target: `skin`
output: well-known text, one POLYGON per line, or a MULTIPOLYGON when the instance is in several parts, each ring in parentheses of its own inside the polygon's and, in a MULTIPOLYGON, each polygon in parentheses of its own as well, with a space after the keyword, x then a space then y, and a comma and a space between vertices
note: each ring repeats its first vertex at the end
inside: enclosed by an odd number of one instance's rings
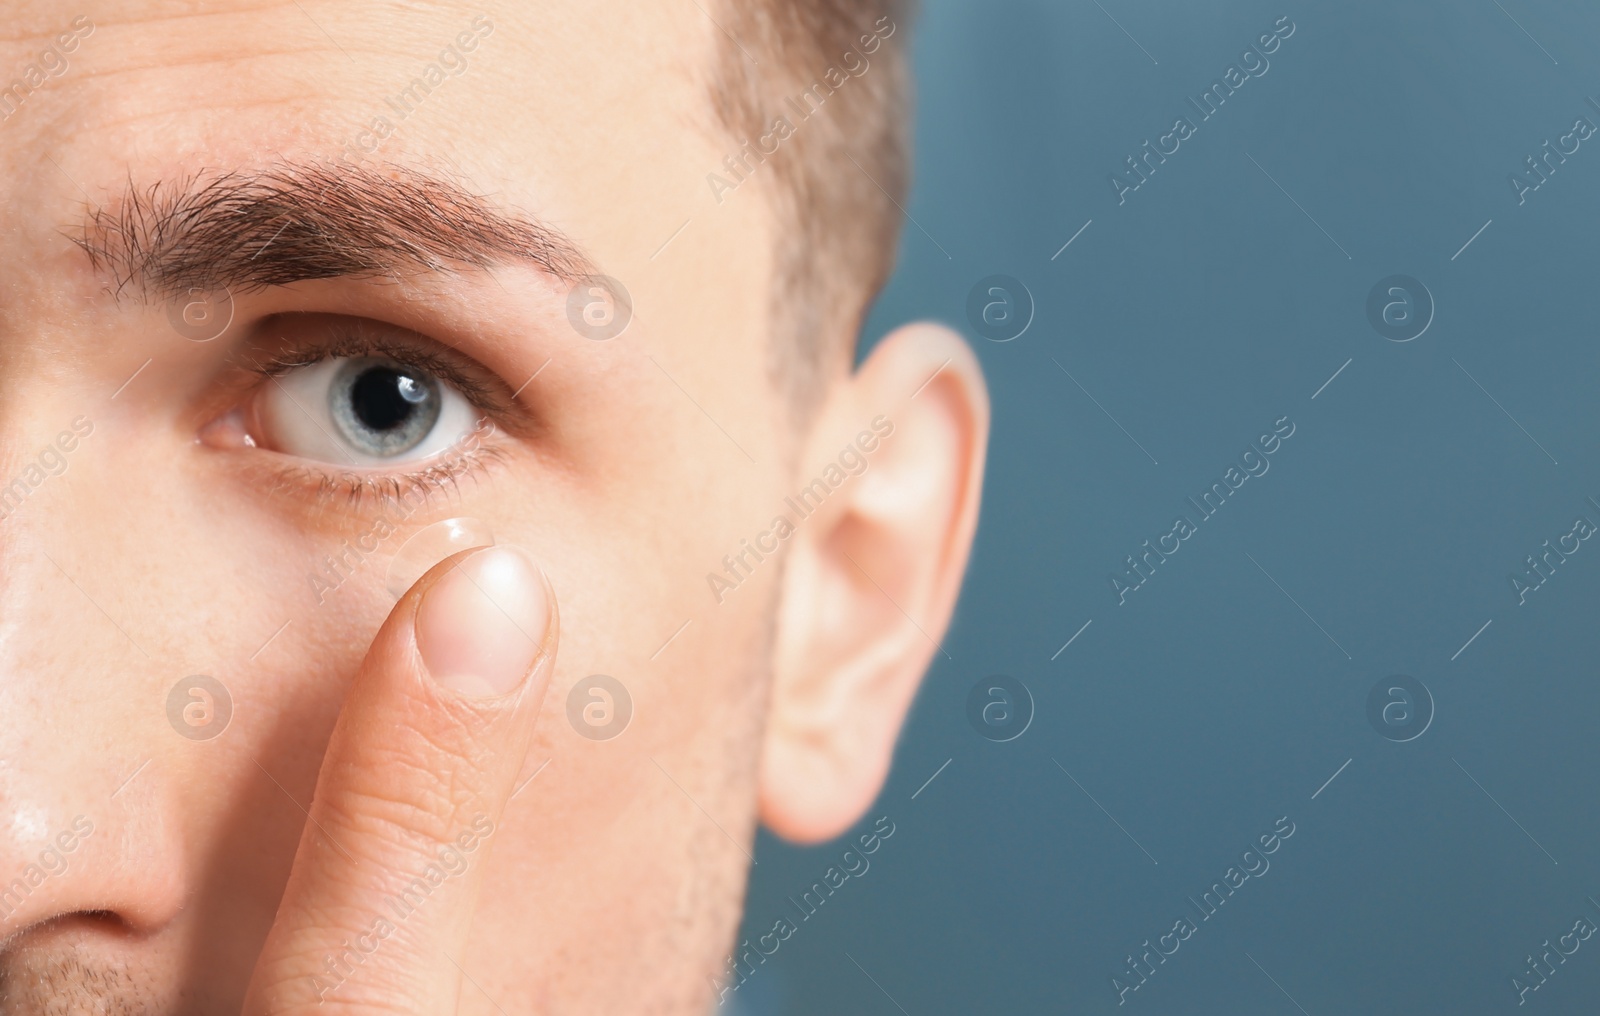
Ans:
MULTIPOLYGON (((704 1013, 732 945, 756 822, 801 843, 853 831, 882 787, 902 721, 954 607, 977 518, 989 408, 978 364, 958 336, 937 325, 909 324, 884 339, 860 368, 832 362, 825 402, 798 427, 765 372, 776 222, 759 179, 716 206, 703 180, 735 146, 715 125, 706 92, 718 30, 694 4, 585 1, 474 5, 162 3, 85 4, 94 31, 0 129, 0 482, 8 483, 80 416, 93 429, 0 525, 0 882, 17 876, 82 815, 93 828, 0 924, 0 1009, 6 1012, 704 1013), (366 161, 450 177, 495 206, 559 228, 631 293, 635 319, 611 341, 579 336, 565 313, 571 284, 525 263, 310 281, 236 292, 233 324, 208 343, 175 335, 164 299, 123 289, 68 239, 91 207, 114 208, 127 189, 200 173, 327 162, 480 12, 494 32, 366 161), (439 489, 321 604, 310 577, 381 514, 379 498, 320 493, 318 479, 348 471, 244 440, 246 411, 273 383, 241 366, 284 340, 313 341, 335 320, 365 320, 453 350, 516 400, 481 437, 489 460, 439 489), (425 524, 475 518, 544 569, 550 614, 525 632, 532 673, 507 698, 468 697, 440 686, 418 646, 418 604, 473 556, 456 553, 397 600, 384 589, 387 560, 425 524), (406 925, 318 1004, 313 982, 336 943, 367 931, 383 902, 480 816, 494 829, 406 925), (720 604, 706 580, 879 415, 894 433, 720 604), (632 723, 610 741, 581 736, 566 715, 570 688, 593 673, 617 677, 632 700, 632 723), (226 730, 207 741, 178 736, 166 710, 170 688, 195 673, 221 680, 234 709, 226 730)), ((55 3, 0 0, 0 76, 19 72, 73 20, 55 3)), ((506 603, 440 610, 434 631, 468 642, 506 603)))

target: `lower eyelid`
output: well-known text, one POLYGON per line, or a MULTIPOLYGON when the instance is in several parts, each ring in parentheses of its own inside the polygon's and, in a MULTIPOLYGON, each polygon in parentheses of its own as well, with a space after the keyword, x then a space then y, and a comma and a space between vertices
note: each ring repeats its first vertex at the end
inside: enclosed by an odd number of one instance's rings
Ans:
POLYGON ((283 486, 297 486, 308 492, 316 508, 334 508, 365 513, 389 511, 405 516, 443 500, 446 504, 460 499, 463 479, 481 479, 509 457, 498 436, 483 437, 481 428, 422 468, 402 471, 365 470, 358 472, 307 465, 303 459, 291 467, 279 469, 283 486))

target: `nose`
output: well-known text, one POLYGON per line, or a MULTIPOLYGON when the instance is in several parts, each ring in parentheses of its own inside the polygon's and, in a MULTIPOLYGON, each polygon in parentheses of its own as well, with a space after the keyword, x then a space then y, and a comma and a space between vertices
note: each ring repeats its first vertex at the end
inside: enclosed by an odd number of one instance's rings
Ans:
MULTIPOLYGON (((171 762, 158 756, 162 746, 161 703, 150 701, 160 679, 156 667, 95 601, 117 612, 119 604, 100 589, 86 550, 99 541, 83 519, 71 520, 76 533, 65 532, 68 514, 50 489, 37 489, 28 500, 47 504, 54 512, 35 511, 33 504, 0 520, 0 940, 67 915, 92 913, 115 919, 95 925, 148 932, 173 919, 182 910, 186 860, 168 800, 171 762)), ((65 491, 69 476, 51 479, 65 491)))
POLYGON ((157 779, 150 773, 154 759, 139 764, 118 780, 103 759, 92 761, 70 748, 51 755, 6 756, 0 798, 4 803, 0 824, 0 941, 63 917, 88 913, 112 919, 102 924, 141 934, 154 932, 175 918, 182 910, 184 877, 181 845, 162 816, 157 779))

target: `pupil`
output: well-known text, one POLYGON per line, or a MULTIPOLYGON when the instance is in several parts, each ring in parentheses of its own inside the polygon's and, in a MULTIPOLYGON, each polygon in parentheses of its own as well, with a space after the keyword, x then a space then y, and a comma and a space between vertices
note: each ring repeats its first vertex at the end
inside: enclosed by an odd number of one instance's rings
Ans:
POLYGON ((387 431, 405 422, 417 410, 417 404, 427 396, 426 387, 408 375, 387 367, 377 366, 364 371, 353 383, 350 395, 354 414, 361 423, 375 431, 387 431))

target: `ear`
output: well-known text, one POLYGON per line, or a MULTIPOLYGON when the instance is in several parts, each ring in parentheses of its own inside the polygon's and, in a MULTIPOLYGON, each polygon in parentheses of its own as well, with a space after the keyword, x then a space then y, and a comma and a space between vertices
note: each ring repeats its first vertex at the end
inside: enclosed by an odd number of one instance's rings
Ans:
POLYGON ((853 376, 833 387, 800 456, 790 509, 800 514, 783 573, 769 717, 763 744, 759 792, 760 819, 777 835, 800 842, 822 841, 841 834, 862 815, 882 787, 906 712, 950 622, 977 523, 990 415, 986 385, 975 356, 960 336, 943 326, 914 323, 887 335, 853 376))

